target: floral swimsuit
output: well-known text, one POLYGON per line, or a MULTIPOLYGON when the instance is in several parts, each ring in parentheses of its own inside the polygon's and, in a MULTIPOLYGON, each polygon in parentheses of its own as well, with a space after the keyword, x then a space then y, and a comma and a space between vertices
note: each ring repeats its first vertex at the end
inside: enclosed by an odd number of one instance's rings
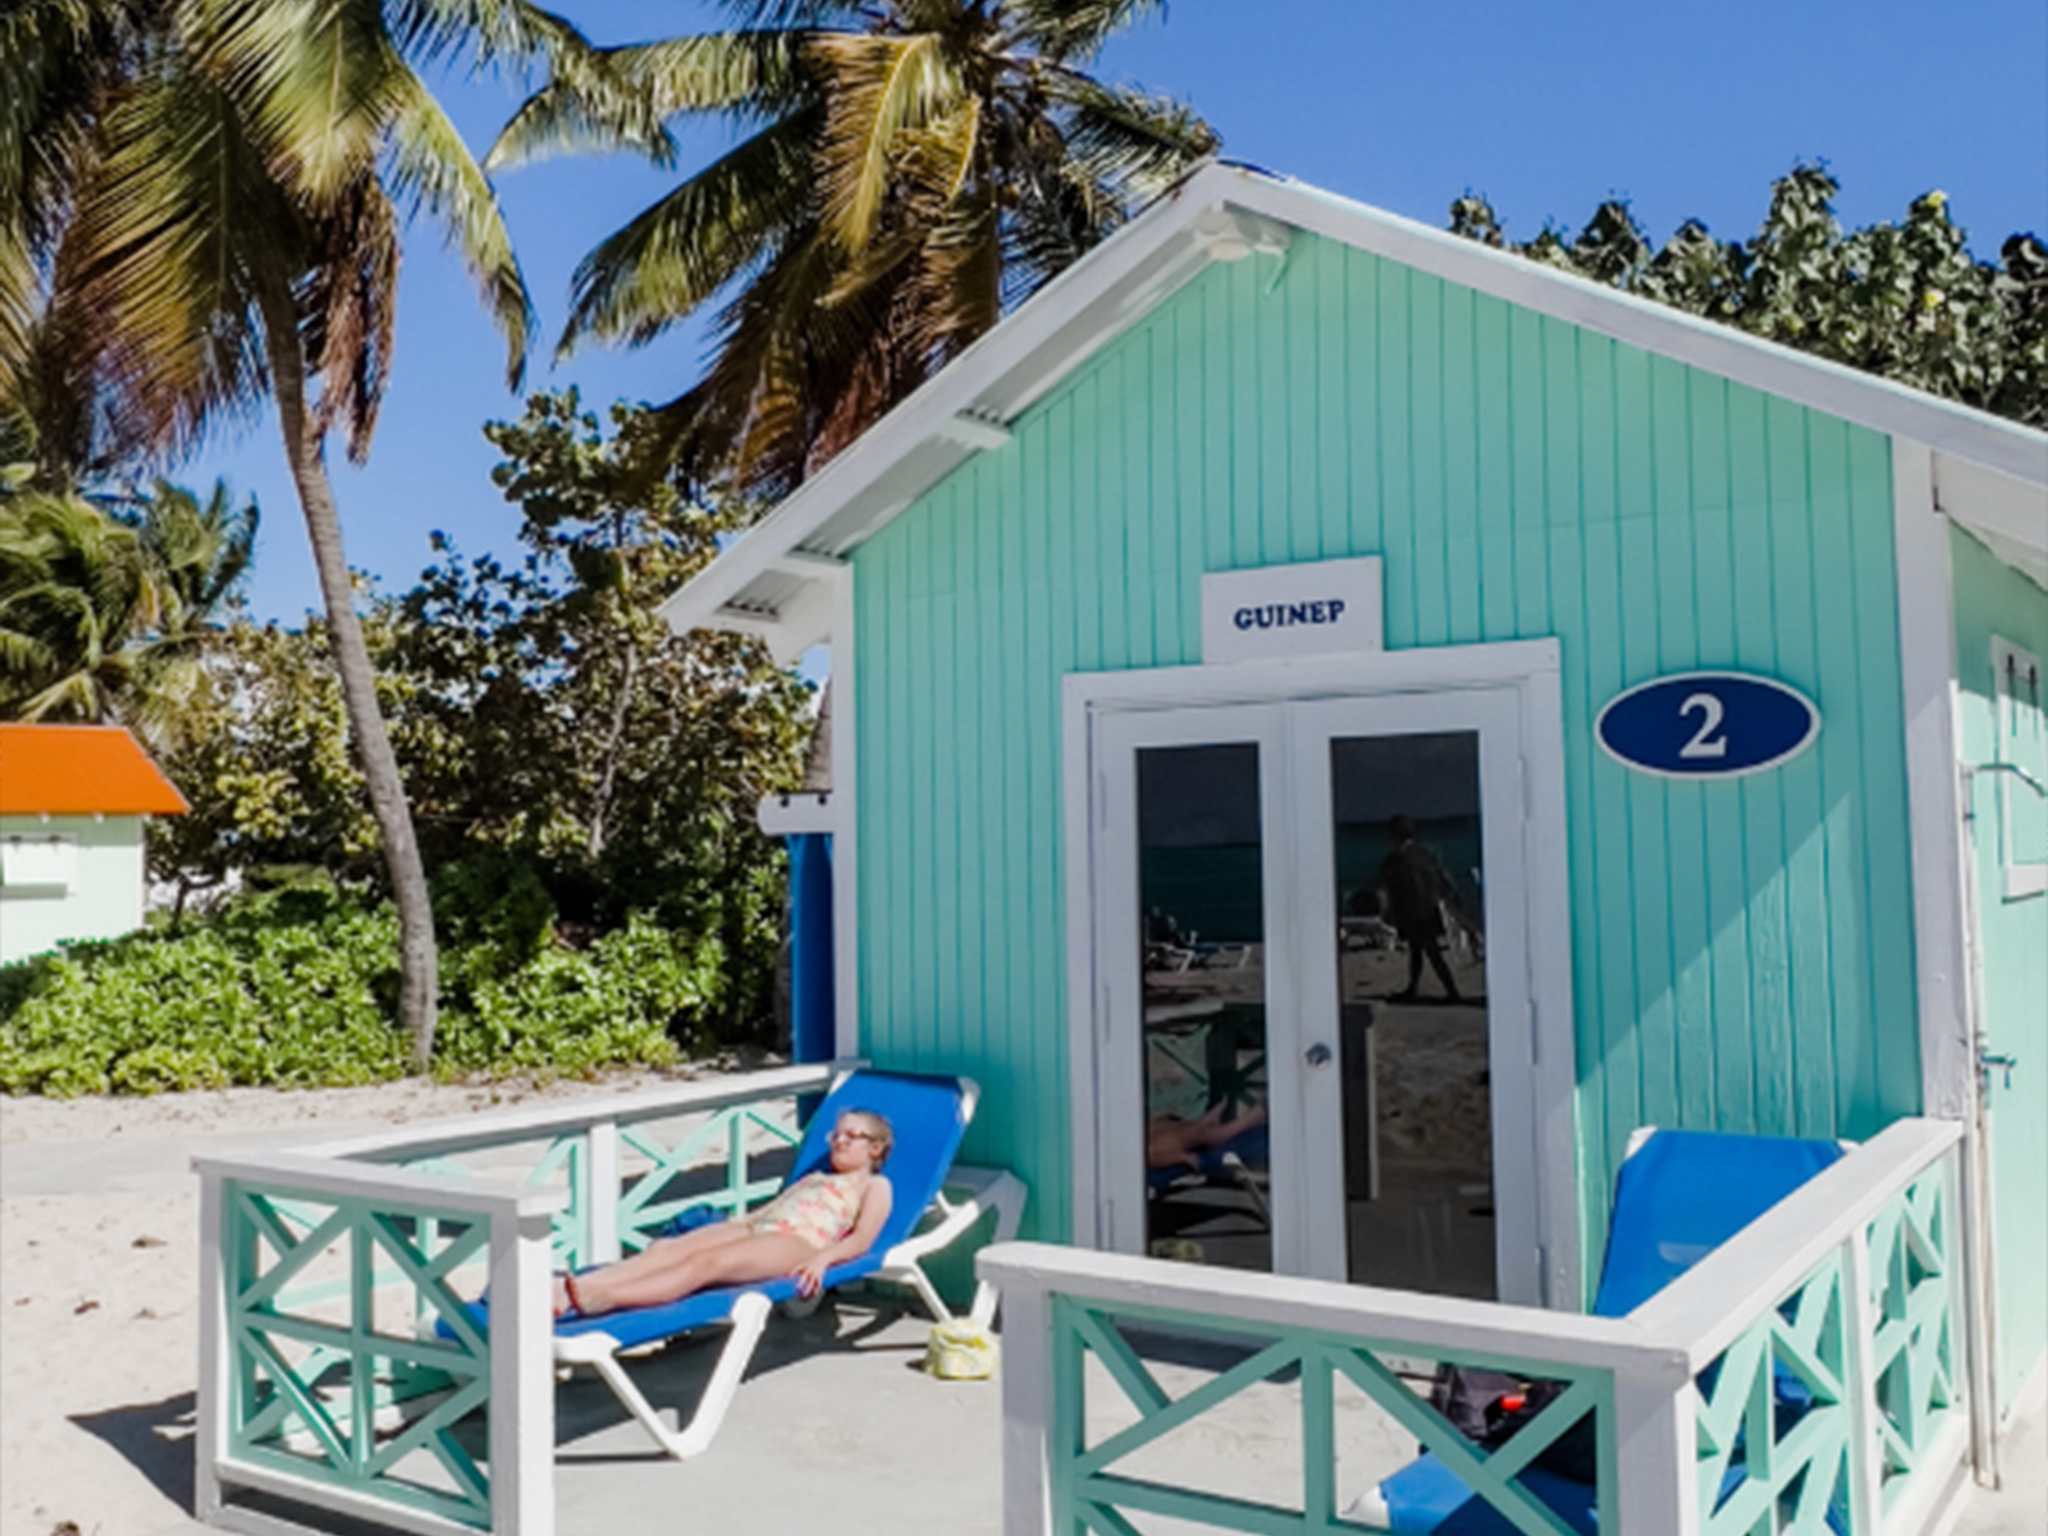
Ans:
POLYGON ((754 1236, 793 1235, 820 1251, 841 1239, 853 1229, 870 1175, 815 1172, 804 1177, 746 1219, 754 1236))

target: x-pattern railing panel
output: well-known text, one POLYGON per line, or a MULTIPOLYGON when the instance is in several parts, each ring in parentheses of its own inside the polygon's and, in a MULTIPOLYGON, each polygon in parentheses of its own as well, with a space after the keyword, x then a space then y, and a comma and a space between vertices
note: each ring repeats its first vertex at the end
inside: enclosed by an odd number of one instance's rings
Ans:
MULTIPOLYGON (((651 1123, 621 1121, 602 1127, 586 1126, 563 1132, 546 1143, 522 1181, 534 1189, 566 1182, 571 1202, 554 1220, 553 1257, 556 1267, 574 1269, 615 1256, 597 1250, 594 1179, 598 1176, 592 1144, 595 1135, 613 1132, 620 1148, 641 1157, 647 1166, 620 1180, 612 1226, 620 1252, 637 1251, 659 1236, 678 1215, 703 1206, 727 1214, 742 1211, 779 1188, 777 1176, 753 1177, 750 1170, 756 1140, 765 1139, 770 1149, 795 1147, 804 1133, 793 1115, 779 1116, 760 1103, 740 1103, 700 1114, 678 1140, 665 1140, 651 1123), (723 1160, 723 1184, 699 1193, 670 1195, 671 1183, 723 1160)), ((439 1154, 402 1160, 407 1170, 477 1177, 478 1170, 454 1157, 439 1154)), ((504 1147, 487 1149, 502 1156, 504 1147)))
POLYGON ((1871 1312, 1877 1323, 1872 1348, 1880 1455, 1878 1462, 1884 1505, 1889 1511, 1920 1464, 1941 1422, 1957 1408, 1953 1303, 1948 1254, 1952 1238, 1946 1181, 1937 1167, 1916 1181, 1869 1224, 1866 1235, 1870 1256, 1871 1312))
POLYGON ((772 1147, 794 1147, 802 1140, 802 1128, 793 1120, 770 1115, 757 1104, 739 1104, 714 1111, 673 1144, 658 1139, 647 1125, 623 1124, 618 1132, 622 1145, 646 1159, 650 1166, 626 1182, 618 1202, 617 1228, 623 1249, 645 1248, 677 1215, 706 1205, 727 1214, 743 1211, 779 1188, 780 1179, 751 1177, 749 1138, 764 1134, 772 1147), (706 1152, 722 1140, 725 1157, 725 1186, 698 1194, 669 1196, 671 1181, 704 1166, 706 1152))
MULTIPOLYGON (((543 1189, 562 1182, 570 1190, 570 1203, 553 1219, 552 1258, 555 1268, 577 1269, 602 1257, 592 1253, 589 1136, 587 1128, 578 1128, 542 1141, 534 1161, 520 1173, 519 1183, 524 1188, 543 1189)), ((452 1156, 440 1154, 396 1160, 395 1165, 413 1171, 477 1179, 480 1170, 452 1156)), ((484 1149, 503 1155, 504 1147, 484 1149)))
MULTIPOLYGON (((1389 1356, 1413 1357, 1412 1349, 1342 1336, 1279 1329, 1261 1343, 1237 1321, 1207 1325, 1252 1348, 1250 1354, 1176 1397, 1165 1387, 1122 1329, 1131 1323, 1201 1336, 1205 1325, 1185 1314, 1092 1306, 1061 1296, 1052 1303, 1054 1399, 1063 1422, 1052 1441, 1061 1451, 1052 1470, 1057 1530, 1119 1536, 1136 1531, 1127 1514, 1146 1513, 1264 1536, 1301 1536, 1370 1529, 1339 1515, 1335 1386, 1347 1381, 1459 1475, 1475 1493, 1525 1536, 1572 1536, 1572 1528, 1521 1481, 1521 1474, 1590 1414, 1603 1445, 1612 1446, 1612 1377, 1606 1370, 1473 1357, 1456 1363, 1511 1369, 1560 1384, 1563 1391, 1505 1442, 1489 1450, 1466 1437, 1409 1385, 1389 1362, 1389 1356), (1290 1507, 1119 1474, 1115 1469, 1241 1394, 1298 1371, 1302 1466, 1299 1506, 1290 1507), (1087 1364, 1098 1363, 1137 1420, 1087 1444, 1087 1364)), ((1612 1451, 1601 1455, 1603 1483, 1612 1482, 1612 1451)))
POLYGON ((1700 1377, 1697 1428, 1702 1527, 1707 1536, 1747 1536, 1756 1532, 1794 1536, 1824 1536, 1845 1519, 1850 1494, 1848 1453, 1851 1418, 1844 1381, 1848 1341, 1842 1256, 1834 1252, 1777 1306, 1764 1311, 1700 1377))
POLYGON ((233 1360, 227 1427, 230 1452, 240 1460, 482 1530, 491 1524, 489 1478, 453 1431, 457 1422, 490 1401, 489 1345, 450 1283, 453 1273, 479 1256, 488 1236, 484 1222, 345 1197, 315 1199, 235 1185, 228 1201, 227 1337, 233 1360), (413 1337, 379 1325, 376 1304, 379 1290, 411 1293, 413 1315, 446 1324, 445 1335, 413 1337), (425 1379, 440 1383, 446 1395, 423 1414, 385 1431, 377 1409, 425 1379), (318 1315, 315 1307, 345 1296, 344 1319, 318 1315), (344 1272, 338 1281, 305 1283, 336 1265, 344 1272))

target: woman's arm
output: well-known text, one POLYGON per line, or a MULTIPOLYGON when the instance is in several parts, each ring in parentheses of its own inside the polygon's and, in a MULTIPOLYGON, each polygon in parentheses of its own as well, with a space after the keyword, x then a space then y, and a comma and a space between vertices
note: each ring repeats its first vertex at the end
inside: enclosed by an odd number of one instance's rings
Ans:
POLYGON ((808 1298, 818 1293, 825 1271, 834 1265, 864 1255, 872 1247, 892 1209, 893 1195, 889 1179, 876 1174, 866 1186, 853 1229, 844 1237, 808 1257, 790 1273, 798 1282, 799 1295, 808 1298))

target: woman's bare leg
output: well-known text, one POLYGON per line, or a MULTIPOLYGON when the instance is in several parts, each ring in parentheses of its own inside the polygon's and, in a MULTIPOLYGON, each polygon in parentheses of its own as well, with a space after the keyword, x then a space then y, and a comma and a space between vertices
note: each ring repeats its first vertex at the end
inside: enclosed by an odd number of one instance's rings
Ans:
MULTIPOLYGON (((656 1240, 640 1253, 575 1277, 575 1294, 587 1311, 594 1312, 647 1303, 613 1299, 621 1284, 634 1294, 651 1287, 658 1290, 666 1281, 661 1279, 696 1254, 726 1246, 751 1236, 749 1227, 743 1222, 725 1221, 701 1227, 675 1237, 656 1240)), ((562 1313, 568 1302, 567 1287, 558 1281, 555 1310, 562 1313)))
POLYGON ((778 1278, 788 1274, 815 1250, 806 1240, 788 1235, 755 1236, 741 1223, 728 1223, 694 1232, 669 1244, 658 1244, 632 1259, 576 1277, 577 1293, 590 1313, 599 1313, 624 1308, 664 1304, 710 1288, 778 1278), (689 1239, 722 1232, 720 1240, 685 1245, 689 1239))

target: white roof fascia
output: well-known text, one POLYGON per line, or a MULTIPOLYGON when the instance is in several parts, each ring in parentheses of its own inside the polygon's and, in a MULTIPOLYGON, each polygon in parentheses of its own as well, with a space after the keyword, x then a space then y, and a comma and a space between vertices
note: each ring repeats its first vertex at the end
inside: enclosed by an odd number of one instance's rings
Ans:
POLYGON ((2005 563, 2025 574, 2037 585, 2048 589, 2048 489, 2027 484, 1968 460, 1937 452, 1932 459, 1933 496, 1935 508, 1968 530, 2005 563))
POLYGON ((969 456, 1007 441, 1007 424, 1171 290, 1206 265, 1206 247, 1188 232, 1195 216, 1217 204, 1202 191, 1212 172, 1203 170, 1165 196, 1051 283, 871 428, 666 601, 658 611, 678 634, 701 625, 738 629, 735 618, 768 616, 729 606, 761 572, 792 550, 838 555, 858 545, 969 456), (844 527, 828 527, 847 513, 844 527))
MULTIPOLYGON (((791 574, 791 554, 840 559, 976 452, 998 448, 1010 422, 1205 265, 1218 228, 1202 214, 1220 208, 1314 233, 1870 429, 1928 446, 1947 459, 1978 466, 2025 487, 2048 489, 2048 434, 1624 293, 1508 252, 1301 184, 1240 167, 1214 163, 1199 170, 1033 297, 852 444, 662 605, 660 613, 678 634, 699 626, 767 632, 782 614, 745 603, 747 585, 772 568, 791 574)), ((1984 529, 2019 552, 2003 556, 2025 570, 2029 554, 2048 568, 2048 530, 1984 529)))
POLYGON ((1508 252, 1296 183, 1236 172, 1244 179, 1227 201, 1270 217, 1871 429, 1921 443, 2032 484, 2048 487, 2048 435, 1981 411, 1670 308, 1508 252))

